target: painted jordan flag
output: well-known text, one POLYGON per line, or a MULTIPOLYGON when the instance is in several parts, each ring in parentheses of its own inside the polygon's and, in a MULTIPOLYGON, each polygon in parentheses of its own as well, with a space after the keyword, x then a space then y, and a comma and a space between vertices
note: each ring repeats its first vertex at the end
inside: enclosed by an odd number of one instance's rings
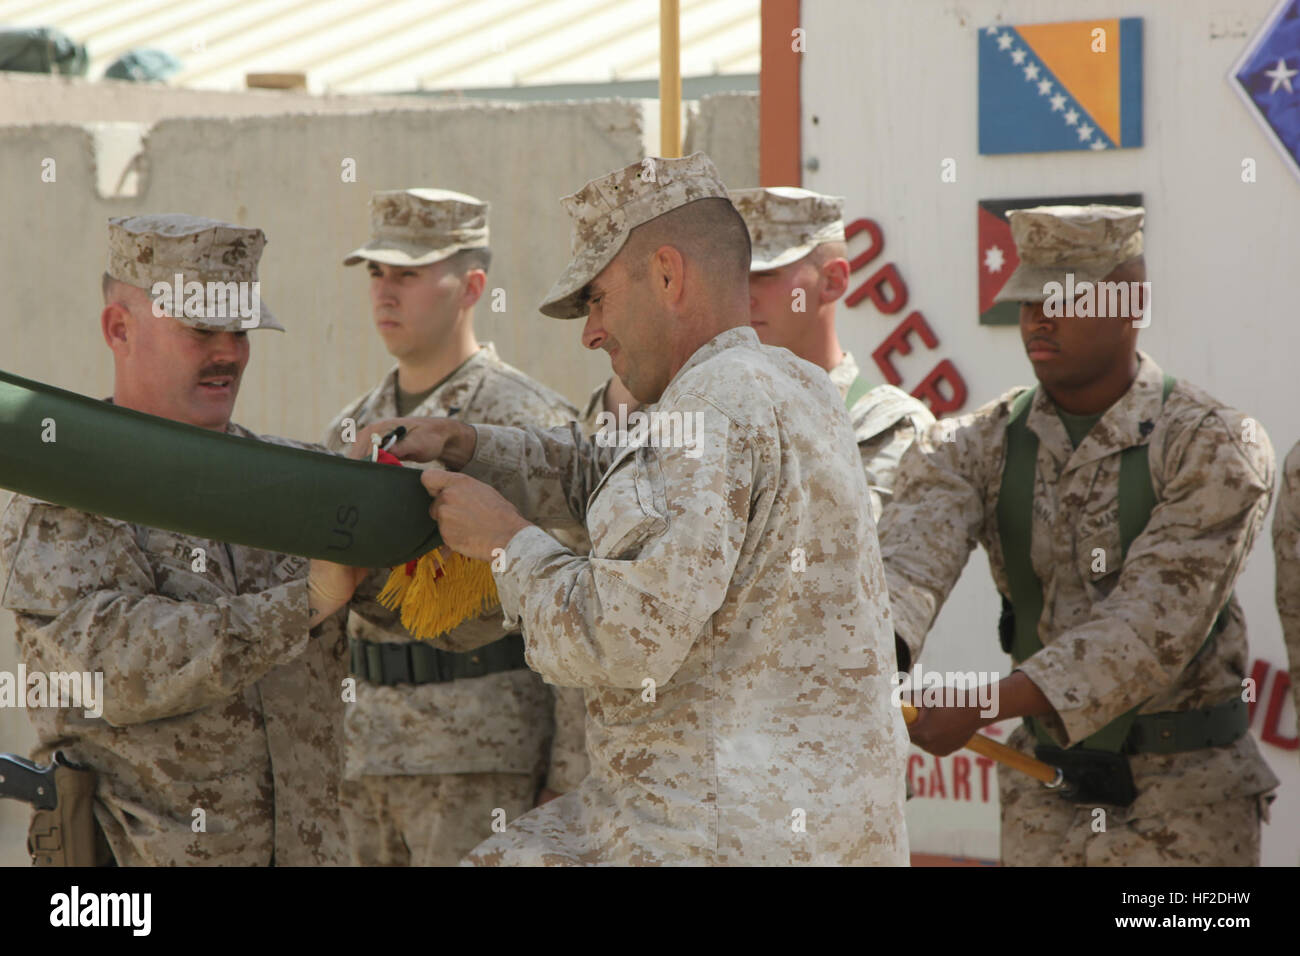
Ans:
POLYGON ((1019 321, 1019 305, 1013 302, 994 303, 994 299, 1019 263, 1007 218, 1007 211, 1042 205, 1080 205, 1099 204, 1129 206, 1143 206, 1142 193, 1073 195, 978 201, 978 295, 979 325, 1017 325, 1019 321))
POLYGON ((979 153, 994 154, 1071 150, 1099 150, 1142 146, 1142 18, 1122 18, 1017 26, 992 26, 979 30, 979 153))

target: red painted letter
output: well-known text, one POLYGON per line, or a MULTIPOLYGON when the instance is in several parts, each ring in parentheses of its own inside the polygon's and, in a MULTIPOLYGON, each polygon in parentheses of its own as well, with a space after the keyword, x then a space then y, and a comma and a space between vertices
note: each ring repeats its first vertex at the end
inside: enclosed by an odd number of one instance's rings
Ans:
POLYGON ((859 218, 846 226, 845 231, 846 242, 854 237, 857 233, 865 230, 871 238, 871 246, 850 260, 850 272, 856 271, 872 261, 883 249, 884 241, 882 232, 879 226, 875 221, 868 218, 859 218))
POLYGON ((975 763, 980 767, 981 775, 981 798, 983 802, 989 802, 989 770, 993 764, 993 760, 987 756, 980 755, 975 758, 975 763))
POLYGON ((1279 719, 1285 702, 1289 695, 1291 680, 1287 671, 1278 668, 1269 699, 1269 703, 1261 733, 1261 740, 1285 750, 1300 750, 1300 736, 1285 737, 1279 733, 1279 719))
POLYGON ((897 386, 903 380, 888 358, 891 352, 897 352, 902 355, 909 355, 913 350, 906 336, 913 331, 918 333, 928 349, 934 349, 938 344, 938 340, 922 314, 918 311, 914 311, 895 328, 884 341, 873 353, 873 358, 889 384, 897 386))
POLYGON ((906 306, 908 298, 908 290, 894 263, 887 263, 874 273, 846 298, 846 306, 853 307, 865 297, 869 297, 878 310, 884 314, 893 314, 900 311, 906 306), (883 293, 883 288, 887 283, 893 285, 893 294, 887 298, 883 293))
POLYGON ((969 776, 971 767, 969 759, 963 755, 955 755, 953 759, 953 799, 971 800, 971 790, 969 776))
POLYGON ((934 797, 946 797, 946 787, 944 781, 941 760, 936 755, 930 778, 929 796, 934 797))
POLYGON ((912 393, 913 397, 929 402, 932 413, 937 417, 947 412, 958 410, 964 405, 967 397, 967 388, 962 377, 950 360, 944 358, 912 393), (953 395, 949 397, 944 396, 938 386, 941 381, 947 381, 953 395))

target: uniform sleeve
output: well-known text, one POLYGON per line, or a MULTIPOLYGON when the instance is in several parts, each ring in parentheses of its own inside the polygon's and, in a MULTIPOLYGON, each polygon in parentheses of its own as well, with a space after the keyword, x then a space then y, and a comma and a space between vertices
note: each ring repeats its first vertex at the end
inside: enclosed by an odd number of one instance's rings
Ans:
POLYGON ((521 428, 475 425, 476 437, 475 453, 462 472, 489 484, 514 505, 527 520, 541 524, 569 519, 583 520, 588 496, 621 449, 584 437, 580 423, 576 422, 549 429, 531 426, 521 428))
POLYGON ((1255 442, 1243 443, 1221 416, 1213 413, 1169 439, 1161 472, 1169 476, 1143 533, 1133 542, 1112 591, 1093 607, 1088 620, 1066 632, 1018 665, 1051 702, 1066 735, 1061 746, 1071 746, 1166 688, 1180 676, 1204 642, 1217 615, 1228 599, 1269 506, 1273 482, 1273 454, 1267 436, 1258 428, 1255 442))
POLYGON ((576 789, 588 772, 589 766, 585 743, 586 704, 584 692, 580 688, 566 687, 554 687, 554 722, 555 730, 551 750, 546 785, 549 789, 562 793, 576 789))
POLYGON ((987 479, 983 463, 996 449, 989 447, 1000 438, 1001 429, 991 426, 984 409, 973 415, 929 426, 903 453, 894 481, 891 504, 885 509, 880 525, 880 541, 896 635, 907 645, 913 663, 919 658, 927 634, 983 533, 987 479))
POLYGON ((858 446, 870 494, 873 519, 879 524, 884 508, 891 500, 899 466, 904 453, 916 439, 919 430, 912 420, 904 418, 882 433, 860 442, 858 446))
MULTIPOLYGON (((545 786, 554 792, 565 793, 576 789, 588 773, 589 765, 586 749, 586 704, 583 689, 572 687, 552 687, 554 702, 554 731, 549 756, 545 786)), ((560 544, 577 555, 587 555, 590 549, 584 524, 571 520, 550 523, 544 527, 560 544)), ((562 425, 571 420, 576 420, 582 425, 588 437, 595 431, 589 427, 588 414, 579 415, 575 409, 565 408, 539 418, 539 424, 550 426, 562 425)), ((605 386, 600 386, 593 395, 603 399, 605 386)))
POLYGON ((226 698, 261 678, 268 670, 300 654, 309 640, 306 579, 208 603, 178 601, 156 594, 153 572, 129 525, 56 506, 37 504, 7 511, 3 538, 7 576, 2 604, 18 615, 20 637, 31 668, 104 674, 103 718, 114 727, 146 722, 194 711, 226 698))
POLYGON ((1287 456, 1283 470, 1272 528, 1272 535, 1276 572, 1276 604, 1282 627, 1297 715, 1300 721, 1300 443, 1287 456))
MULTIPOLYGON (((518 531, 505 550, 505 568, 495 574, 504 610, 522 621, 530 666, 551 683, 562 686, 640 688, 648 677, 660 685, 671 678, 724 600, 746 531, 754 481, 753 440, 704 399, 688 395, 678 405, 683 414, 701 414, 701 430, 710 439, 693 448, 643 446, 624 456, 604 481, 587 521, 592 548, 590 557, 577 556, 535 526, 518 531)), ((517 455, 500 463, 498 474, 486 476, 493 483, 535 468, 552 468, 557 458, 546 448, 547 436, 531 430, 512 434, 517 455)), ((574 480, 583 481, 588 475, 579 469, 574 480)))

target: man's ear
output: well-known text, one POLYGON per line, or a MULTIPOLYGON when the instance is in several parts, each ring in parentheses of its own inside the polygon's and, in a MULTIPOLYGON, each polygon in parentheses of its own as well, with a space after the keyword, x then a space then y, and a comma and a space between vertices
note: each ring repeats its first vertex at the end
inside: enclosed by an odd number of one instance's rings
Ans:
POLYGON ((836 301, 846 293, 849 282, 850 272, 850 264, 846 258, 833 258, 824 263, 821 268, 822 283, 821 304, 828 304, 836 301))
POLYGON ((680 306, 684 294, 685 276, 685 264, 683 256, 678 249, 670 245, 662 245, 654 252, 651 259, 650 271, 654 281, 654 288, 665 305, 675 308, 680 306))
POLYGON ((484 292, 486 285, 486 272, 482 269, 470 269, 465 274, 465 285, 462 293, 461 308, 471 308, 476 304, 484 292))
POLYGON ((120 303, 114 302, 105 306, 101 314, 101 331, 106 342, 112 351, 119 357, 125 357, 129 352, 138 327, 134 316, 120 303))

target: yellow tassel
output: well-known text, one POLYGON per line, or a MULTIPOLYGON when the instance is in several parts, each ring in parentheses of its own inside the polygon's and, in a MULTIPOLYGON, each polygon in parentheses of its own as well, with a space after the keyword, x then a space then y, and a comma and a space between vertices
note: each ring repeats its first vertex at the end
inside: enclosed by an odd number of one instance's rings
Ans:
POLYGON ((425 554, 416 563, 413 574, 409 574, 405 565, 394 568, 378 597, 380 604, 393 610, 400 609, 402 625, 417 639, 434 639, 462 623, 499 607, 499 599, 489 562, 467 558, 449 550, 444 555, 436 550, 425 554))

